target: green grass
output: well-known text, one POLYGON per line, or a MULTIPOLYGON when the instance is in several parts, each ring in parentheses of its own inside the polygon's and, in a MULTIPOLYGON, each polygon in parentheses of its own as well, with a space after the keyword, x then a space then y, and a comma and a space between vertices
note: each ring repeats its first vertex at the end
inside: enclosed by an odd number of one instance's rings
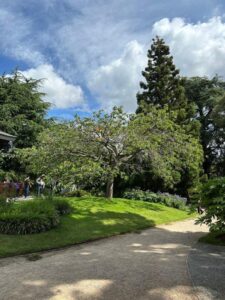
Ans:
POLYGON ((200 238, 199 241, 205 243, 216 245, 225 246, 225 233, 223 233, 224 237, 223 240, 221 237, 222 233, 220 232, 211 232, 206 235, 200 238))
POLYGON ((192 217, 188 212, 167 207, 160 204, 151 203, 133 200, 117 199, 110 200, 102 198, 68 198, 68 200, 73 207, 73 213, 62 217, 61 222, 59 226, 47 232, 29 235, 6 235, 0 234, 0 257, 22 254, 57 248, 105 237, 138 230, 164 223, 181 220, 192 217))

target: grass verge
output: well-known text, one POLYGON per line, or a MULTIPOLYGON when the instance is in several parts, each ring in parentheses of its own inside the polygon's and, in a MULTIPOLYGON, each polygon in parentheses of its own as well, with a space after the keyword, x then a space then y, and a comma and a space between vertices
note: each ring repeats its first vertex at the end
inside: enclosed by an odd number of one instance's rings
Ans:
POLYGON ((216 245, 225 246, 225 233, 222 234, 221 232, 211 232, 206 235, 200 238, 199 241, 205 243, 216 245))
POLYGON ((186 219, 195 216, 185 211, 179 210, 154 203, 150 203, 142 201, 119 199, 108 200, 103 198, 90 197, 88 198, 69 198, 67 199, 73 208, 73 211, 70 215, 62 216, 60 225, 58 227, 46 232, 36 234, 20 235, 10 235, 0 234, 0 257, 10 256, 58 248, 66 246, 80 243, 97 239, 134 231, 154 226, 159 224, 186 219))

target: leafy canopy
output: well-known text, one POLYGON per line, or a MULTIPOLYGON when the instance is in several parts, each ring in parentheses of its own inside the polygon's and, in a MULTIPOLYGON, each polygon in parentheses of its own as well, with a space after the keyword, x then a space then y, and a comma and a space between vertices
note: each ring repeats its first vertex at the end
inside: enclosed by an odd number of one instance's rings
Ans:
POLYGON ((41 82, 40 80, 28 79, 23 76, 20 72, 16 71, 10 76, 0 76, 0 129, 16 136, 15 147, 31 147, 36 141, 37 135, 43 130, 47 122, 44 118, 47 110, 49 107, 49 103, 42 101, 43 94, 38 91, 39 86, 41 82))
POLYGON ((220 231, 224 233, 225 233, 225 178, 215 178, 208 181, 201 186, 201 204, 205 209, 205 213, 199 218, 198 223, 204 223, 208 225, 209 225, 211 231, 220 231))
POLYGON ((203 165, 205 173, 209 176, 214 173, 217 175, 221 176, 225 175, 225 162, 224 158, 225 150, 225 124, 224 120, 225 108, 225 83, 217 76, 211 79, 204 77, 199 77, 185 78, 184 84, 187 98, 196 105, 196 113, 194 118, 199 121, 201 125, 200 132, 200 139, 204 153, 204 161, 203 165))
POLYGON ((140 171, 143 161, 147 160, 154 166, 153 171, 161 177, 167 186, 172 186, 177 182, 179 182, 182 171, 187 168, 191 170, 193 176, 197 176, 202 157, 202 153, 197 140, 191 136, 187 135, 184 130, 170 119, 167 110, 158 110, 153 107, 148 114, 129 115, 123 112, 121 108, 115 107, 111 113, 106 113, 102 111, 94 113, 92 117, 81 119, 78 115, 72 123, 54 126, 41 133, 38 140, 38 145, 30 149, 26 149, 20 152, 21 157, 30 170, 35 173, 46 172, 51 175, 58 178, 80 184, 84 182, 92 181, 93 185, 101 183, 109 188, 107 195, 112 196, 113 185, 114 179, 118 176, 123 176, 140 171))

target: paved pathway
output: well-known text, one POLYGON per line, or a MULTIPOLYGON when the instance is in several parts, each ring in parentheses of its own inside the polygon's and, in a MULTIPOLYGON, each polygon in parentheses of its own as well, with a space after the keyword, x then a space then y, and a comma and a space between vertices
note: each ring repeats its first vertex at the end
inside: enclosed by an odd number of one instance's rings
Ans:
POLYGON ((197 243, 191 250, 188 257, 188 265, 192 280, 196 288, 196 291, 205 296, 200 299, 206 299, 225 300, 225 247, 219 246, 208 245, 208 244, 197 243))
MULTIPOLYGON (((198 259, 194 254, 197 250, 189 257, 190 249, 197 249, 195 244, 199 237, 206 232, 207 228, 194 225, 194 221, 190 220, 145 230, 141 233, 128 234, 72 247, 62 250, 42 253, 40 259, 35 261, 29 261, 27 257, 21 257, 9 258, 0 260, 0 300, 28 299, 75 300, 113 300, 142 300, 146 299, 167 300, 173 299, 178 300, 213 299, 212 289, 208 290, 201 286, 202 282, 198 282, 198 276, 195 272, 197 268, 192 268, 193 263, 198 263, 198 259), (189 276, 194 273, 194 279, 189 276), (195 289, 194 284, 198 285, 195 289)), ((204 273, 203 266, 200 273, 204 273)), ((220 274, 225 274, 223 269, 220 274)))

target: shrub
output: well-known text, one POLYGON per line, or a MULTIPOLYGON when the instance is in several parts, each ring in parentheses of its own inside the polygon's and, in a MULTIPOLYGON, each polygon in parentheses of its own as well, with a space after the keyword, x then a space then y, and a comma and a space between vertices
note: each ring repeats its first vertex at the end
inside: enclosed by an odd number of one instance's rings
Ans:
POLYGON ((49 230, 59 224, 59 216, 54 206, 51 204, 43 200, 36 200, 32 201, 15 203, 9 209, 0 212, 0 232, 6 234, 29 234, 41 232, 49 230))
POLYGON ((210 228, 211 231, 218 231, 225 232, 225 178, 216 178, 214 179, 208 180, 206 183, 202 185, 201 190, 201 204, 205 209, 205 214, 200 217, 197 222, 198 223, 202 224, 203 223, 207 224, 210 228))
POLYGON ((152 202, 159 202, 159 196, 155 193, 148 191, 144 191, 137 189, 138 190, 134 189, 126 191, 123 195, 124 198, 131 199, 142 200, 152 202))
POLYGON ((64 194, 65 196, 72 197, 88 197, 92 195, 90 193, 86 191, 81 189, 76 189, 78 190, 70 191, 64 194))
POLYGON ((187 199, 178 195, 174 194, 164 193, 158 193, 158 195, 160 199, 160 203, 162 203, 166 205, 167 206, 175 208, 182 210, 184 210, 186 209, 186 205, 187 199))
POLYGON ((166 205, 166 206, 184 210, 186 209, 186 198, 181 197, 177 195, 173 195, 168 193, 154 193, 150 191, 146 191, 138 190, 133 189, 133 190, 126 191, 123 195, 124 198, 137 200, 141 200, 150 202, 159 203, 166 205))
POLYGON ((11 202, 7 201, 7 197, 3 195, 0 195, 0 212, 7 210, 11 205, 11 202))
POLYGON ((53 202, 54 205, 56 210, 57 211, 59 215, 63 215, 68 214, 72 212, 72 208, 68 201, 67 201, 64 199, 54 199, 53 202))

